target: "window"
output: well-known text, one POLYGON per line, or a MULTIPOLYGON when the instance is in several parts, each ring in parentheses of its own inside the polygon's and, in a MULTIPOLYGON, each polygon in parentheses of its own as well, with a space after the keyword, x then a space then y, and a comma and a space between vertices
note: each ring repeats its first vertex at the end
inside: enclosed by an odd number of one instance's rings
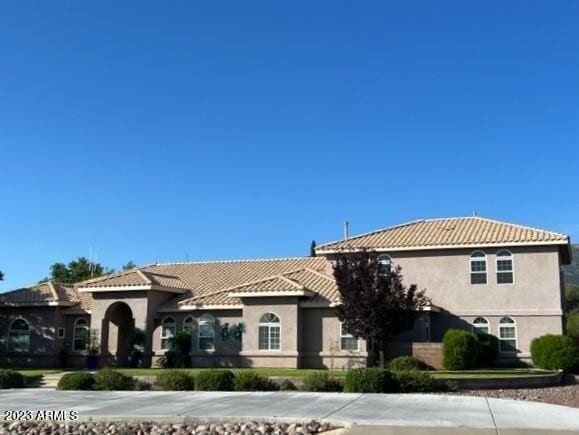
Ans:
POLYGON ((508 317, 504 317, 500 319, 499 326, 499 348, 500 352, 510 353, 517 352, 517 338, 516 323, 512 318, 508 317))
POLYGON ((390 274, 392 265, 392 261, 390 256, 389 256, 385 254, 378 256, 377 260, 379 267, 378 271, 379 275, 386 275, 390 274))
POLYGON ((187 332, 192 335, 193 331, 194 324, 193 322, 193 318, 194 317, 190 316, 186 318, 183 323, 182 330, 183 332, 187 332))
POLYGON ((73 338, 73 351, 84 351, 87 349, 89 334, 88 321, 84 319, 80 318, 75 321, 74 327, 73 338))
POLYGON ((215 347, 214 346, 214 333, 215 321, 214 317, 209 314, 205 314, 201 316, 199 323, 198 336, 198 347, 200 351, 213 351, 215 347))
POLYGON ((477 251, 472 253, 470 257, 470 266, 471 284, 487 284, 487 271, 486 254, 481 251, 477 251))
POLYGON ((8 343, 8 351, 21 352, 28 352, 30 347, 30 328, 28 324, 25 320, 20 318, 13 321, 10 326, 9 330, 8 343))
POLYGON ((176 323, 174 318, 170 317, 166 317, 162 322, 161 333, 161 350, 173 350, 174 344, 171 339, 175 336, 176 330, 176 323))
POLYGON ((511 252, 507 250, 502 250, 497 253, 496 258, 497 284, 511 284, 514 282, 513 263, 513 258, 511 252))
POLYGON ((65 338, 65 328, 58 328, 57 333, 57 337, 63 339, 61 338, 65 338))
POLYGON ((482 333, 489 334, 490 332, 489 324, 488 320, 482 317, 479 317, 475 318, 472 325, 473 329, 474 334, 482 333))
POLYGON ((280 350, 280 320, 278 316, 272 313, 264 313, 259 320, 258 339, 258 346, 259 350, 280 350))
POLYGON ((352 335, 348 332, 346 327, 345 327, 344 323, 341 323, 340 332, 340 342, 341 350, 346 351, 358 350, 358 340, 352 335))

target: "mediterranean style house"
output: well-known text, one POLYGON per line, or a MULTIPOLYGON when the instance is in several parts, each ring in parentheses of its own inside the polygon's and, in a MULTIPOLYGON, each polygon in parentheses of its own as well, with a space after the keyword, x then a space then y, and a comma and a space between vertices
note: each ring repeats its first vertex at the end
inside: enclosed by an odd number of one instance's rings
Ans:
POLYGON ((337 318, 335 308, 341 301, 332 273, 332 263, 336 256, 364 249, 376 252, 385 268, 400 264, 406 285, 414 283, 425 290, 433 303, 417 313, 414 328, 397 337, 389 348, 390 352, 415 354, 436 367, 439 363, 440 341, 447 328, 459 328, 496 335, 499 339, 500 360, 528 359, 530 342, 535 337, 548 333, 563 333, 562 265, 571 263, 570 239, 563 234, 473 216, 467 217, 419 220, 320 245, 316 249, 316 257, 153 264, 70 285, 53 282, 46 282, 0 294, 0 364, 57 366, 62 349, 67 349, 69 364, 82 365, 89 347, 88 338, 93 335, 98 338, 97 350, 105 364, 126 365, 129 357, 129 337, 135 329, 142 332, 143 365, 157 365, 171 345, 171 337, 181 330, 192 331, 191 366, 346 368, 374 363, 375 357, 368 344, 349 335, 337 318))

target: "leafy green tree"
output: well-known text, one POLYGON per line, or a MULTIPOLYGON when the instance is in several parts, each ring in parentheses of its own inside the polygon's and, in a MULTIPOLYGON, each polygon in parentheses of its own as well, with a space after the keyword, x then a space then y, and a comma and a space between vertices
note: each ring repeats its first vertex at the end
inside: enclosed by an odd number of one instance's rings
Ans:
POLYGON ((2 271, 0 271, 0 280, 1 282, 4 278, 4 275, 2 271))
POLYGON ((125 265, 122 266, 122 270, 124 271, 134 269, 138 266, 132 261, 128 261, 125 265))
POLYGON ((575 310, 579 310, 579 285, 572 283, 567 283, 565 286, 565 294, 566 310, 569 312, 575 310))
POLYGON ((414 326, 415 312, 430 303, 430 299, 425 295, 425 290, 419 290, 415 284, 406 287, 402 284, 401 267, 387 268, 378 262, 377 255, 366 251, 338 255, 334 267, 334 274, 342 302, 337 309, 339 320, 343 322, 347 331, 357 338, 361 338, 373 343, 378 351, 380 360, 380 367, 384 367, 386 346, 392 337, 414 326))
POLYGON ((567 314, 566 326, 566 330, 567 334, 574 339, 577 344, 579 344, 579 310, 573 310, 567 314))
POLYGON ((86 257, 79 257, 75 260, 73 260, 67 264, 61 263, 55 263, 50 266, 50 275, 49 279, 60 282, 67 283, 74 283, 88 279, 98 277, 111 272, 111 270, 105 269, 101 264, 89 261, 86 257))

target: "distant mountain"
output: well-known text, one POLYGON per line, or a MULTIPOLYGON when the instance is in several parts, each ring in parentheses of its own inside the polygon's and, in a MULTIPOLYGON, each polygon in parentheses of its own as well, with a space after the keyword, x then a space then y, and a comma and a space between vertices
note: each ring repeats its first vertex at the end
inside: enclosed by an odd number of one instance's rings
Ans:
POLYGON ((566 283, 574 283, 579 285, 579 244, 573 244, 572 247, 572 254, 573 258, 572 263, 568 266, 564 266, 563 269, 566 283))

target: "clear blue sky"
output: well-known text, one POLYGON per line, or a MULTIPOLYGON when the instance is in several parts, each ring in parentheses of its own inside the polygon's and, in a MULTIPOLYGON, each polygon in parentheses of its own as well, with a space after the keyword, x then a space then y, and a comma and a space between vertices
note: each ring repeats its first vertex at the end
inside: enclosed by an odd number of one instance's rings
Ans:
POLYGON ((307 255, 311 239, 322 242, 341 237, 343 220, 350 219, 353 234, 423 217, 470 215, 473 210, 484 216, 562 231, 579 240, 579 25, 579 2, 573 1, 216 1, 22 1, 0 4, 0 268, 6 275, 0 291, 30 283, 47 275, 49 264, 88 254, 91 245, 104 265, 118 268, 129 259, 139 264, 162 261, 307 255))

